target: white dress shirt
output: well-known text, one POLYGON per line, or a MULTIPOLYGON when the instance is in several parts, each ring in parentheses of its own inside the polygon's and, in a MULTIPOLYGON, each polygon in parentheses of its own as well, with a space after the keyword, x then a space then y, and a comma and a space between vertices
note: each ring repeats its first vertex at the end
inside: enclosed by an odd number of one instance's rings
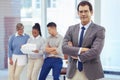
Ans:
MULTIPOLYGON (((91 20, 88 24, 84 25, 85 28, 83 38, 87 30, 91 23, 91 20)), ((84 26, 80 23, 80 27, 79 31, 78 42, 79 43, 80 36, 82 29, 80 28, 84 26)), ((78 52, 78 55, 80 55, 82 47, 81 46, 78 52)), ((81 61, 79 57, 78 59, 80 61, 81 61)))

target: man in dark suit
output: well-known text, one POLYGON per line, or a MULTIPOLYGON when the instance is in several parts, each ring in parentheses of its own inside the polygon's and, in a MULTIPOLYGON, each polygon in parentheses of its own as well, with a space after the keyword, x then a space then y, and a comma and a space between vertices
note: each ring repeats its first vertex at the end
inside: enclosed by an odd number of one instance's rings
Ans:
POLYGON ((67 80, 99 80, 103 78, 104 76, 103 70, 101 65, 100 56, 102 50, 104 45, 105 33, 105 29, 103 27, 96 24, 91 21, 91 17, 93 13, 92 5, 87 1, 81 1, 78 5, 77 9, 79 17, 81 22, 78 24, 73 25, 69 27, 64 38, 62 47, 63 51, 63 53, 68 55, 68 65, 67 76, 67 80))

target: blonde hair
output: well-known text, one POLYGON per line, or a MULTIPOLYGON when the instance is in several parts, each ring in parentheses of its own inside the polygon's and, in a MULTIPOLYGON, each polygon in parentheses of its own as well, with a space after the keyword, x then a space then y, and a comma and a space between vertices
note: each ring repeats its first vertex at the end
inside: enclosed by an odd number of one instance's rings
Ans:
POLYGON ((16 30, 18 30, 25 27, 23 25, 22 23, 17 23, 16 28, 16 30))

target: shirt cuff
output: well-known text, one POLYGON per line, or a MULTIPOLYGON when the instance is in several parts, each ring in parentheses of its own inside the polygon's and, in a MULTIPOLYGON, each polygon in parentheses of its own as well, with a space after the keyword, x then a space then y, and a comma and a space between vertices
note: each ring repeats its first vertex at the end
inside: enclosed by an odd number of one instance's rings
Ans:
POLYGON ((83 47, 81 47, 78 52, 78 55, 80 55, 82 48, 83 47))
POLYGON ((81 60, 79 56, 81 52, 82 48, 83 47, 81 47, 78 52, 78 61, 82 62, 81 61, 81 60))

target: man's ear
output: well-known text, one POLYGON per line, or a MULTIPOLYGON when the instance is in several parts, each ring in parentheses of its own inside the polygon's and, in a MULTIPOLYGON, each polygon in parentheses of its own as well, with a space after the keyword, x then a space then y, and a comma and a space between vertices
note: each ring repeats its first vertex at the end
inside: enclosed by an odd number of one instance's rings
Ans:
POLYGON ((93 11, 91 11, 91 15, 93 15, 93 11))
POLYGON ((79 11, 77 11, 77 15, 79 15, 79 11))

